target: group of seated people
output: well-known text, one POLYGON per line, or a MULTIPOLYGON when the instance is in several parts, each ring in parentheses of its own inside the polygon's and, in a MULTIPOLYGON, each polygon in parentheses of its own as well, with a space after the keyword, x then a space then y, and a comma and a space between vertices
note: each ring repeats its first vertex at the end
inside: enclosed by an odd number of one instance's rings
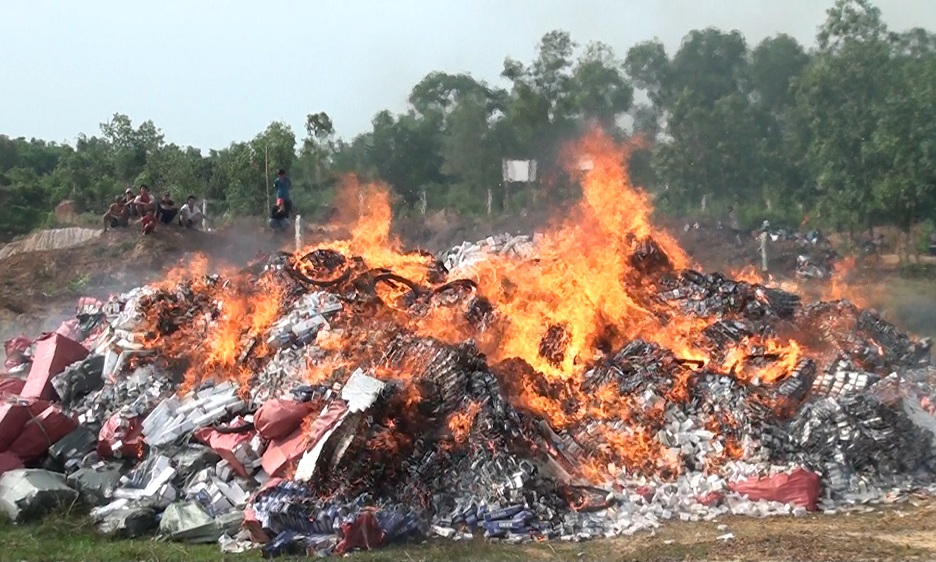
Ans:
POLYGON ((104 228, 105 232, 110 228, 126 227, 133 221, 141 226, 141 232, 146 235, 155 231, 157 224, 169 225, 176 221, 179 226, 189 229, 200 228, 204 216, 202 210, 198 207, 194 196, 189 195, 186 202, 180 209, 175 203, 168 192, 164 193, 160 200, 156 201, 150 193, 148 188, 145 184, 140 187, 140 194, 134 194, 132 189, 128 188, 123 196, 117 196, 103 217, 104 228))

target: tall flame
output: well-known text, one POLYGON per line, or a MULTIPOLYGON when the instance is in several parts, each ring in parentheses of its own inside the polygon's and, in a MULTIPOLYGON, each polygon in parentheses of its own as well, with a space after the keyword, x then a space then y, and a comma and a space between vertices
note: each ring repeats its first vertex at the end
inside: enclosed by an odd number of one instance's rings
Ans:
MULTIPOLYGON (((585 370, 605 354, 636 338, 670 349, 677 357, 742 380, 779 381, 796 365, 801 351, 797 342, 753 337, 715 355, 702 332, 710 321, 683 313, 657 298, 655 267, 666 272, 694 265, 671 236, 653 227, 650 196, 630 184, 626 164, 629 146, 620 146, 600 130, 594 130, 568 150, 567 162, 591 161, 585 172, 572 163, 567 170, 582 187, 583 198, 566 217, 541 234, 535 260, 517 260, 504 255, 493 256, 476 267, 473 274, 478 293, 490 302, 496 321, 481 332, 451 307, 431 305, 423 314, 409 315, 398 309, 392 321, 417 334, 459 344, 471 337, 493 363, 519 359, 546 379, 534 380, 521 369, 501 381, 510 388, 515 405, 537 414, 558 430, 585 419, 619 422, 662 418, 664 405, 641 406, 609 385, 584 392, 585 370), (756 355, 776 358, 768 362, 751 359, 756 355)), ((261 359, 269 353, 264 342, 286 299, 276 281, 262 276, 258 284, 240 281, 233 274, 234 282, 220 287, 197 281, 194 288, 216 304, 215 312, 170 336, 162 336, 158 344, 182 355, 199 346, 206 355, 192 362, 185 377, 188 387, 206 378, 237 380, 246 387, 253 371, 245 356, 261 359)), ((323 245, 347 256, 360 256, 371 270, 388 269, 420 286, 432 286, 432 256, 405 252, 390 230, 392 218, 389 189, 381 183, 363 183, 351 176, 341 185, 341 207, 347 214, 349 238, 323 245)), ((587 461, 581 472, 597 479, 609 464, 622 462, 629 467, 660 467, 676 471, 673 454, 636 421, 622 432, 602 427, 595 430, 604 442, 603 451, 587 461)), ((330 331, 320 338, 320 349, 330 354, 325 360, 309 363, 305 378, 310 382, 325 382, 335 368, 367 363, 374 368, 382 351, 369 335, 384 329, 377 324, 364 330, 330 331)), ((457 444, 466 441, 481 405, 469 402, 462 411, 451 413, 446 422, 457 444)), ((684 364, 665 399, 686 400, 693 367, 684 364)), ((387 372, 385 367, 375 373, 382 378, 395 378, 406 383, 407 405, 423 399, 409 372, 387 372)), ((317 245, 297 252, 297 258, 317 249, 317 245)), ((737 454, 736 443, 726 458, 737 454)))

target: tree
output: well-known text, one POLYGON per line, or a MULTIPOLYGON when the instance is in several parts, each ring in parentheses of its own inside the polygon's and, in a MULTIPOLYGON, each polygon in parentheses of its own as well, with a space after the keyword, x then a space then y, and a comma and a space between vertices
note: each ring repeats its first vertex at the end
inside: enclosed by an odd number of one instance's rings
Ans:
POLYGON ((725 202, 761 200, 765 174, 760 156, 766 134, 766 121, 750 100, 748 55, 744 38, 737 32, 726 33, 713 29, 689 32, 670 64, 665 64, 665 53, 659 43, 646 43, 629 53, 629 69, 640 81, 657 92, 656 97, 665 106, 657 111, 658 115, 666 114, 666 142, 659 148, 655 161, 660 179, 670 187, 669 196, 672 202, 690 206, 709 194, 725 202))
POLYGON ((415 111, 419 116, 430 119, 439 118, 441 126, 459 99, 465 96, 474 96, 478 99, 483 100, 488 112, 492 112, 502 107, 506 93, 501 90, 494 89, 466 74, 450 74, 442 72, 431 72, 413 88, 409 97, 409 101, 415 111))
POLYGON ((392 186, 407 206, 416 205, 420 199, 424 186, 443 183, 444 179, 441 169, 443 159, 440 153, 441 139, 441 132, 432 120, 422 119, 414 112, 396 117, 387 110, 375 115, 373 122, 373 133, 369 140, 368 163, 375 171, 377 177, 392 186))
POLYGON ((554 145, 553 138, 558 134, 568 131, 569 111, 572 105, 566 101, 572 76, 571 71, 573 64, 572 55, 576 45, 566 31, 551 31, 543 36, 537 48, 537 57, 529 67, 509 57, 505 60, 501 76, 512 82, 511 98, 505 109, 506 118, 516 131, 517 145, 523 148, 524 154, 514 155, 529 158, 554 145))
POLYGON ((670 96, 678 96, 688 93, 693 103, 708 107, 719 99, 740 92, 746 94, 749 90, 748 53, 745 38, 736 30, 726 33, 713 28, 691 31, 683 40, 680 48, 673 57, 668 73, 670 96))
POLYGON ((623 64, 616 57, 613 51, 608 45, 601 43, 590 43, 574 68, 569 86, 569 93, 566 103, 566 114, 577 117, 580 121, 595 120, 606 129, 613 131, 618 118, 629 109, 633 101, 633 89, 623 71, 623 64))
POLYGON ((637 44, 629 49, 625 59, 624 66, 627 73, 633 81, 636 87, 646 92, 654 107, 666 107, 671 100, 669 91, 671 68, 671 64, 663 45, 658 39, 637 44))
POLYGON ((500 150, 489 124, 489 108, 486 97, 477 93, 469 93, 459 97, 454 106, 442 144, 442 155, 444 160, 441 170, 455 185, 451 188, 458 192, 452 196, 460 198, 459 208, 480 211, 485 208, 487 190, 498 184, 500 173, 500 150))
POLYGON ((839 228, 853 229, 873 226, 877 204, 871 194, 874 186, 883 179, 886 169, 874 155, 875 151, 871 141, 878 126, 879 110, 886 102, 886 77, 881 75, 891 62, 891 49, 886 40, 886 28, 881 20, 879 11, 863 0, 839 0, 827 12, 827 20, 818 33, 820 49, 797 82, 796 94, 797 108, 809 139, 807 157, 818 194, 818 210, 839 228))
POLYGON ((793 38, 784 34, 764 39, 752 52, 750 71, 751 84, 760 104, 779 117, 792 105, 793 101, 791 86, 793 82, 801 73, 809 61, 809 57, 799 43, 793 38))
POLYGON ((248 179, 242 180, 242 195, 245 199, 245 204, 249 204, 254 213, 259 211, 265 213, 268 206, 267 201, 272 189, 273 176, 277 169, 290 170, 296 159, 296 137, 290 126, 282 122, 274 121, 264 131, 255 136, 249 145, 249 167, 255 180, 248 179), (270 175, 268 178, 266 166, 268 162, 270 175), (246 189, 251 184, 257 187, 254 189, 246 189))
POLYGON ((111 153, 110 157, 116 179, 129 183, 135 183, 145 167, 147 158, 160 150, 164 142, 163 133, 150 121, 143 122, 137 129, 133 128, 131 120, 126 115, 115 114, 110 121, 101 124, 101 130, 104 140, 110 145, 111 153))
POLYGON ((632 133, 643 140, 629 155, 634 183, 653 188, 664 185, 665 198, 672 207, 696 210, 703 195, 717 214, 729 204, 740 204, 748 215, 784 212, 791 221, 801 210, 839 229, 856 230, 884 223, 897 226, 908 236, 936 210, 936 36, 923 28, 891 33, 869 0, 836 0, 817 36, 818 49, 808 52, 793 38, 783 34, 765 39, 750 51, 741 33, 710 28, 690 31, 673 54, 656 39, 631 46, 622 63, 608 45, 591 42, 581 49, 568 32, 556 30, 543 35, 530 62, 505 58, 502 75, 510 84, 503 90, 463 73, 430 72, 410 91, 408 108, 399 114, 383 110, 374 116, 370 129, 349 140, 338 137, 331 119, 324 111, 307 115, 300 145, 289 126, 276 121, 250 140, 207 152, 166 142, 161 130, 148 120, 136 126, 127 115, 114 114, 95 136, 80 135, 71 146, 0 135, 0 219, 5 236, 37 226, 48 218, 49 207, 65 197, 97 213, 127 186, 143 182, 179 197, 203 194, 234 214, 255 214, 265 210, 273 172, 280 167, 291 170, 297 207, 304 211, 327 201, 337 175, 356 172, 362 179, 387 181, 398 195, 393 204, 413 207, 427 192, 431 203, 482 213, 488 188, 499 183, 500 158, 535 159, 552 203, 560 203, 575 195, 577 187, 554 173, 562 145, 596 122, 618 139, 632 133), (649 100, 634 106, 635 88, 649 100))
POLYGON ((306 136, 303 142, 303 146, 299 161, 304 165, 306 173, 310 176, 314 184, 321 184, 323 172, 328 166, 335 149, 334 135, 335 131, 331 118, 324 112, 309 114, 306 119, 306 136))
POLYGON ((0 226, 0 239, 7 239, 29 231, 42 221, 49 214, 47 192, 41 181, 40 177, 33 170, 25 168, 13 168, 5 172, 0 178, 0 226))
POLYGON ((886 171, 873 187, 874 198, 886 221, 898 226, 908 238, 905 248, 909 250, 909 237, 914 226, 920 221, 928 217, 936 206, 936 51, 932 37, 915 32, 910 36, 891 37, 896 53, 884 74, 888 79, 888 88, 879 112, 879 121, 871 139, 874 153, 875 166, 886 171))

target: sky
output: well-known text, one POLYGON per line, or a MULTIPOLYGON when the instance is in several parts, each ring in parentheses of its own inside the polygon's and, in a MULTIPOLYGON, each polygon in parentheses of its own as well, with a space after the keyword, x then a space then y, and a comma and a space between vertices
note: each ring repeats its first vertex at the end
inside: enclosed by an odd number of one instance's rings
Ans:
MULTIPOLYGON (((527 63, 533 59, 537 41, 550 29, 568 30, 576 42, 602 41, 612 46, 621 58, 634 43, 659 37, 672 56, 686 32, 711 26, 742 31, 751 46, 768 36, 783 32, 810 46, 832 0, 267 0, 161 0, 153 3, 110 0, 0 0, 0 134, 72 143, 80 132, 93 136, 114 113, 125 113, 137 124, 150 118, 165 134, 167 141, 207 150, 252 138, 274 120, 287 122, 301 139, 307 114, 325 110, 332 118, 339 136, 347 138, 368 130, 372 117, 381 110, 405 111, 410 89, 430 71, 466 72, 491 84, 503 84, 499 76, 506 55, 527 63)), ((891 30, 916 27, 936 30, 936 0, 875 0, 891 30)))

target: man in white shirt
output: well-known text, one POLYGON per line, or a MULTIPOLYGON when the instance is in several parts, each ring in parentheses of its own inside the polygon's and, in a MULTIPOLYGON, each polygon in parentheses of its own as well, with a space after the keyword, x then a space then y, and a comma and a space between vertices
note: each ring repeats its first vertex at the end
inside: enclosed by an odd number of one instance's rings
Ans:
POLYGON ((187 202, 181 208, 179 212, 179 221, 180 225, 186 228, 196 228, 200 227, 204 215, 197 205, 195 197, 190 195, 187 199, 187 202))

